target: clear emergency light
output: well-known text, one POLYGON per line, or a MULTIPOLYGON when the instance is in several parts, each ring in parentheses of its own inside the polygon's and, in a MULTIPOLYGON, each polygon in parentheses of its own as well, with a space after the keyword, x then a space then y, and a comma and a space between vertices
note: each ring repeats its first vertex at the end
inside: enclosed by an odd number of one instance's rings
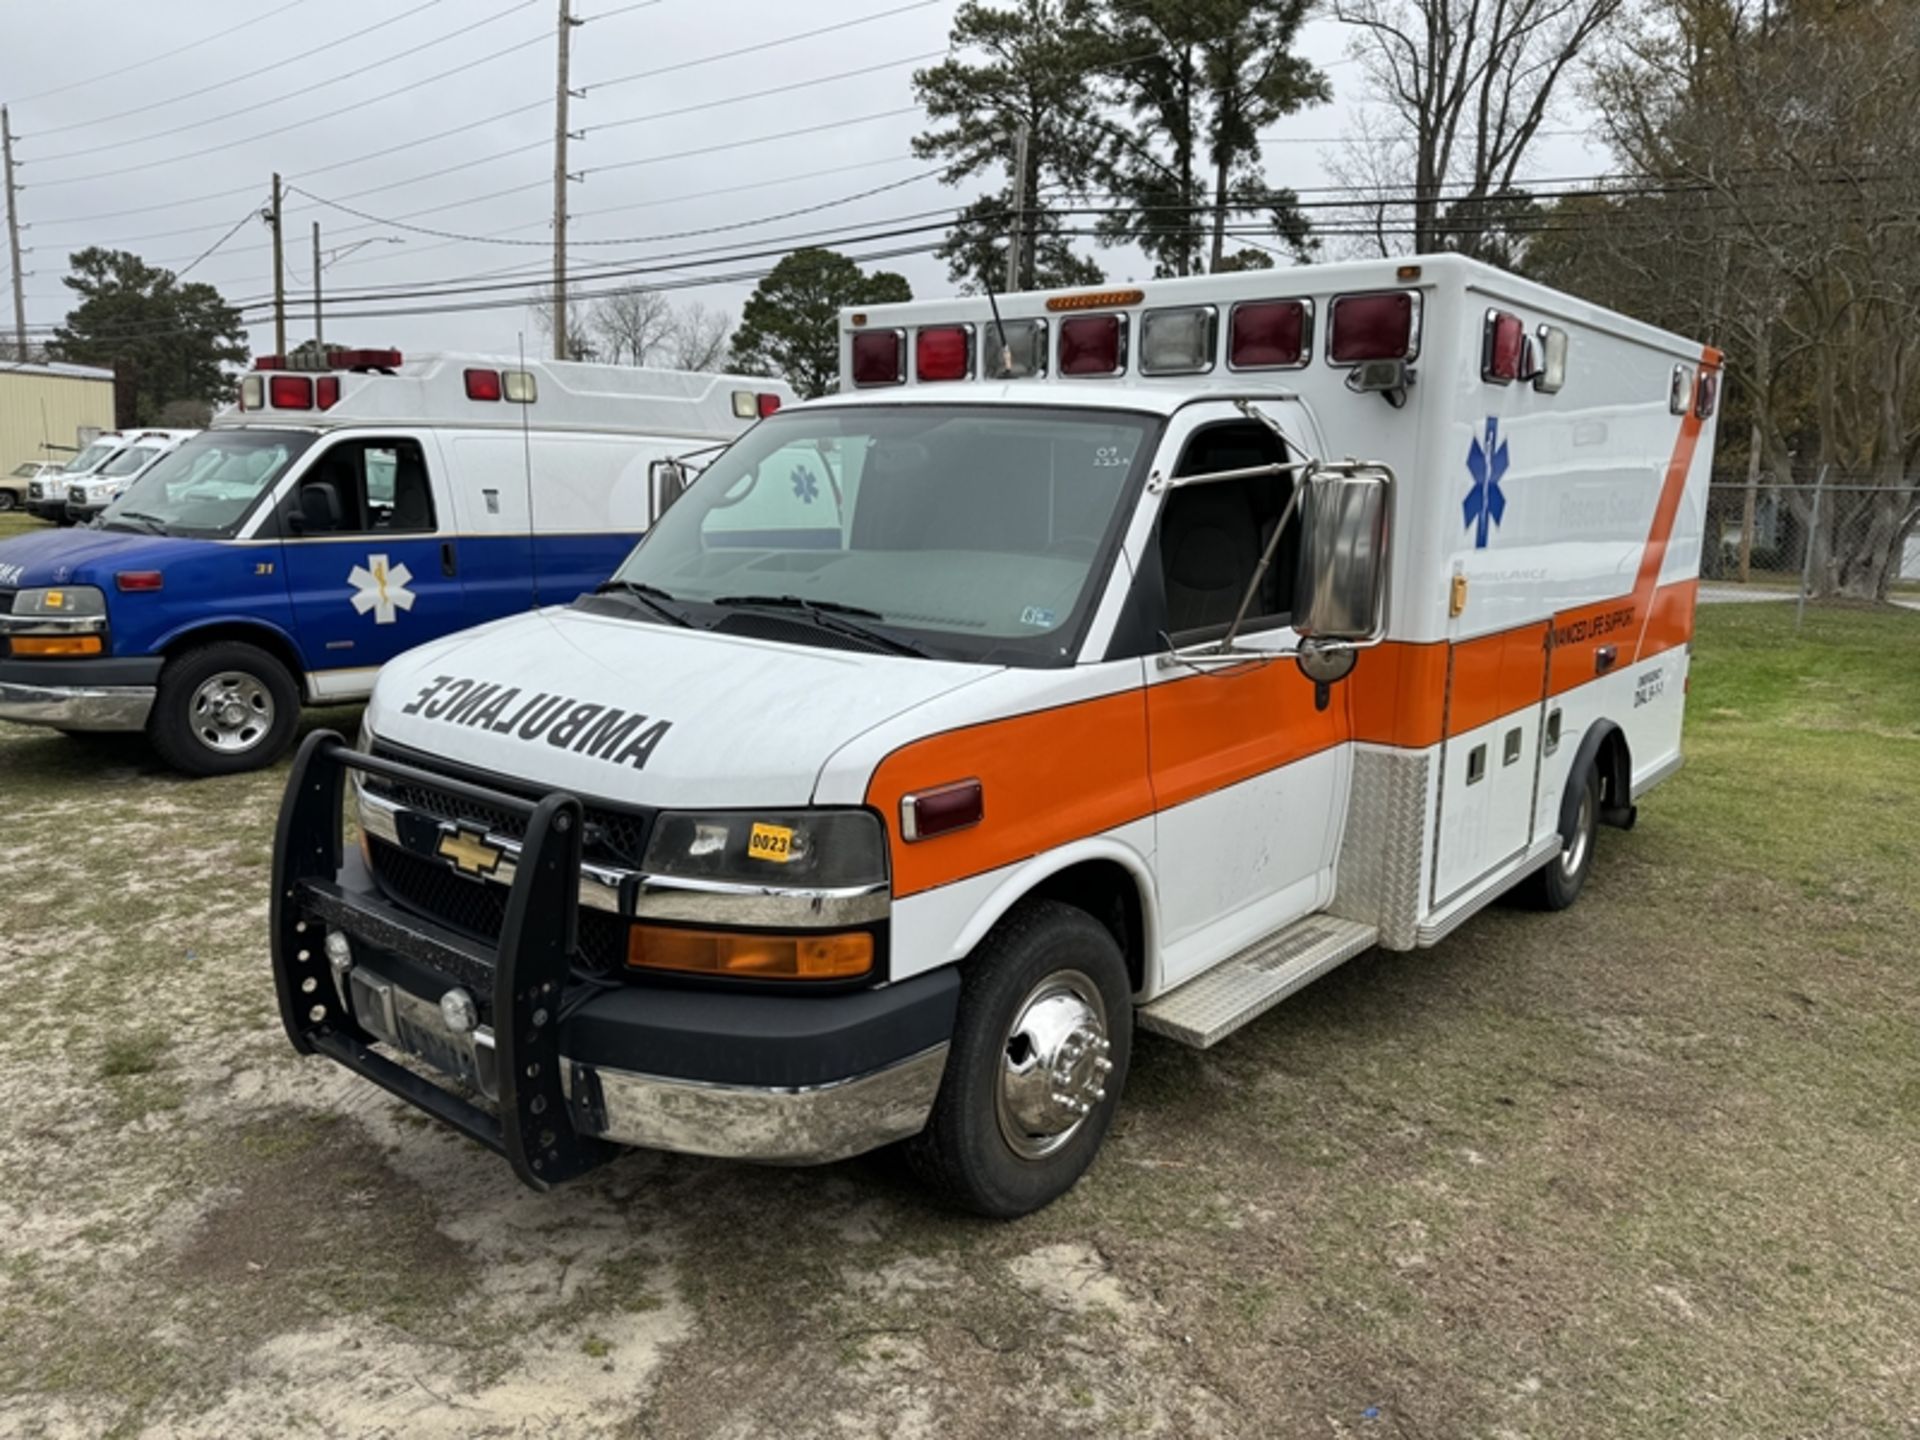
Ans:
POLYGON ((1143 375, 1173 375, 1206 373, 1214 368, 1218 329, 1218 309, 1211 305, 1146 311, 1141 320, 1140 357, 1139 369, 1143 375))
POLYGON ((858 331, 852 339, 852 377, 854 385, 862 387, 900 384, 904 379, 905 331, 896 329, 858 331))
POLYGON ((1228 367, 1233 370, 1302 368, 1308 361, 1312 337, 1312 302, 1302 299, 1243 302, 1232 307, 1229 318, 1228 367))
POLYGON ((988 380, 1030 378, 1048 373, 1048 322, 1043 319, 1017 319, 987 325, 983 339, 984 351, 980 366, 980 378, 988 380))
POLYGON ((1556 393, 1562 389, 1565 382, 1569 347, 1568 332, 1560 327, 1543 324, 1538 328, 1539 364, 1533 376, 1534 389, 1542 393, 1556 393))
POLYGON ((1125 370, 1127 347, 1126 316, 1117 314, 1075 315, 1061 320, 1059 328, 1059 373, 1064 376, 1110 376, 1119 374, 1125 370))

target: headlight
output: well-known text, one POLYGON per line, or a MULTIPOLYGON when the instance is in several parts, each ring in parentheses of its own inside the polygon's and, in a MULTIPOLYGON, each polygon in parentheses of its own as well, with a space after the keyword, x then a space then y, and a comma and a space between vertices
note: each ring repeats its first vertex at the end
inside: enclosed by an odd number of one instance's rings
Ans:
POLYGON ((642 865, 647 872, 660 876, 823 889, 855 888, 884 884, 887 875, 885 837, 877 816, 861 810, 805 810, 768 812, 662 813, 656 825, 642 865))
POLYGON ((65 586, 21 590, 16 594, 12 612, 14 616, 76 617, 103 616, 106 612, 104 593, 98 588, 86 586, 65 586))

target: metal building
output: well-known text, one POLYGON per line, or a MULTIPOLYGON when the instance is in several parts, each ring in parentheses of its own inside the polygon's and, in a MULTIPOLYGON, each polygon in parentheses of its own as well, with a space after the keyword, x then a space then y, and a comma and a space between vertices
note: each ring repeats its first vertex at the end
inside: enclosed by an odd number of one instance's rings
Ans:
POLYGON ((9 471, 26 460, 66 460, 92 435, 115 427, 114 372, 110 369, 59 363, 30 364, 0 363, 0 470, 9 471))

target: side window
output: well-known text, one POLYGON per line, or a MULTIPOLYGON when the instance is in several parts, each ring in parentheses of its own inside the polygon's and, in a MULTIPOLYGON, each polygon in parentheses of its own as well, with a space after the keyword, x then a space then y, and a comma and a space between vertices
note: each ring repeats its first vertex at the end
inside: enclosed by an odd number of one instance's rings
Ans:
MULTIPOLYGON (((1201 484, 1170 491, 1160 514, 1158 541, 1169 634, 1178 643, 1188 643, 1222 634, 1235 616, 1286 507, 1291 489, 1291 476, 1279 474, 1201 484)), ((1289 459, 1284 445, 1268 428, 1255 422, 1234 422, 1206 428, 1192 436, 1175 472, 1177 476, 1196 475, 1284 463, 1289 459)), ((1271 629, 1289 621, 1298 555, 1298 530, 1291 521, 1251 604, 1243 630, 1271 629)))
POLYGON ((419 441, 403 438, 340 441, 328 447, 305 472, 288 506, 296 534, 351 534, 426 533, 436 530, 435 508, 425 456, 419 441))

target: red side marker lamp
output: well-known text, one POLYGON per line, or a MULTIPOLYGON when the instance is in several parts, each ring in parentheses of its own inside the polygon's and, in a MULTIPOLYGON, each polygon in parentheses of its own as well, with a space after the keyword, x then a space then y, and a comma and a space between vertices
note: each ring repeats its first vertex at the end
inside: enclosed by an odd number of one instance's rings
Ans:
POLYGON ((982 822, 984 815, 983 785, 978 779, 968 779, 910 793, 902 797, 900 822, 902 838, 910 844, 971 827, 982 822))

